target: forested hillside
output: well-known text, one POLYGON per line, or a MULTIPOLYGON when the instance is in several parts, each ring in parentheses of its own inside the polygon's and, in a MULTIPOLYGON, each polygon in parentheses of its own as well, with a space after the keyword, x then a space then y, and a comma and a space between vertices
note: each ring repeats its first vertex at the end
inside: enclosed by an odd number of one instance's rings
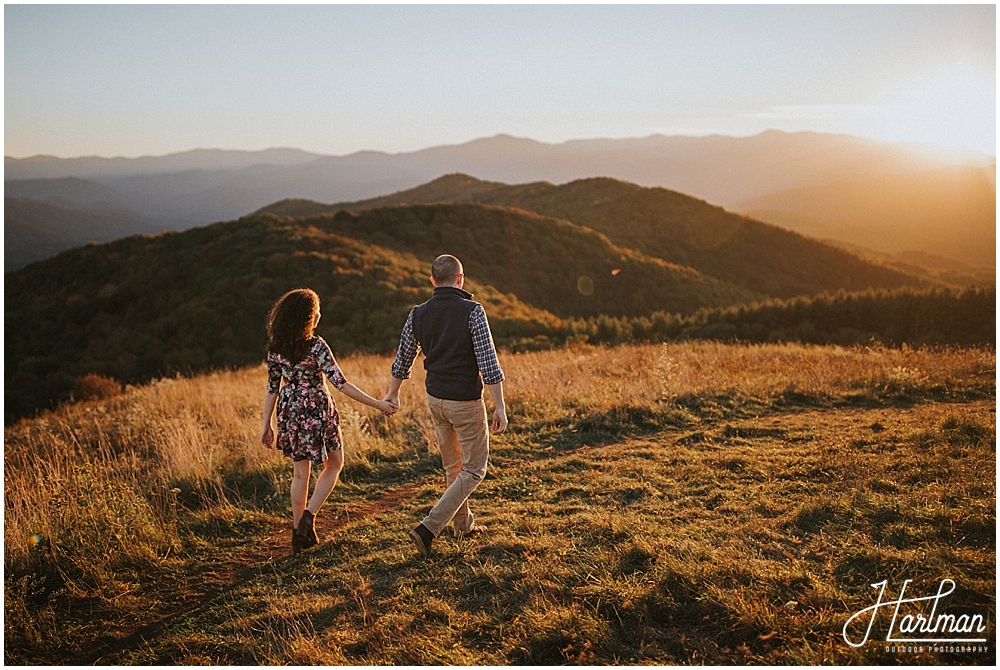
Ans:
MULTIPOLYGON (((348 351, 392 351, 409 309, 430 296, 429 265, 412 256, 352 240, 322 230, 281 222, 271 217, 255 217, 156 237, 140 236, 74 249, 5 276, 5 415, 8 420, 69 397, 79 377, 91 371, 125 383, 144 382, 159 376, 260 363, 264 357, 266 313, 276 298, 291 288, 309 286, 322 295, 324 318, 318 330, 338 354, 348 351)), ((499 341, 554 332, 561 320, 472 280, 469 287, 488 307, 494 332, 499 341)))
POLYGON ((656 313, 647 318, 614 318, 604 315, 594 318, 571 320, 565 328, 569 339, 605 344, 696 339, 751 343, 792 342, 849 346, 877 343, 889 346, 950 345, 991 346, 996 340, 996 291, 992 288, 973 288, 964 290, 943 289, 846 292, 785 300, 773 300, 754 305, 704 310, 690 316, 656 313))
POLYGON ((659 311, 689 314, 701 308, 747 303, 763 296, 719 281, 691 269, 646 256, 639 252, 614 246, 604 236, 571 223, 515 209, 474 204, 443 204, 389 207, 296 220, 296 225, 314 227, 402 252, 408 251, 428 262, 444 251, 455 254, 462 260, 468 276, 515 295, 527 303, 563 317, 596 315, 637 316, 659 311))
POLYGON ((604 226, 610 234, 522 209, 474 202, 341 208, 288 200, 269 208, 277 214, 260 214, 177 233, 133 237, 73 249, 5 275, 5 418, 9 421, 71 397, 81 378, 92 372, 122 383, 138 383, 166 375, 257 364, 264 358, 264 318, 273 301, 288 289, 306 285, 318 291, 325 304, 319 332, 339 355, 353 351, 392 352, 408 309, 430 297, 429 262, 447 250, 463 259, 472 293, 487 306, 498 345, 518 351, 579 343, 609 343, 697 338, 851 344, 868 342, 965 344, 993 342, 995 292, 978 290, 963 293, 906 287, 911 278, 771 226, 749 222, 679 194, 606 180, 588 180, 562 187, 540 184, 511 187, 456 176, 429 184, 420 197, 446 199, 464 182, 470 198, 518 201, 604 226), (800 286, 864 285, 863 293, 776 300, 697 270, 612 243, 618 227, 644 246, 712 261, 732 274, 740 262, 747 273, 777 266, 783 292, 798 278, 800 286), (843 266, 822 259, 846 260, 843 266))
POLYGON ((285 200, 260 211, 289 216, 303 216, 346 209, 353 211, 406 203, 475 202, 514 207, 566 220, 605 234, 613 243, 679 265, 693 268, 704 274, 770 297, 789 297, 837 291, 927 285, 913 276, 863 260, 844 250, 777 227, 731 213, 700 200, 661 188, 648 188, 610 179, 585 179, 558 186, 545 182, 515 185, 486 182, 464 175, 453 173, 415 189, 364 201, 326 205, 314 202, 285 200))
POLYGON ((409 308, 430 297, 429 263, 442 247, 454 251, 465 260, 470 290, 487 305, 496 339, 501 346, 562 339, 566 323, 545 309, 567 316, 637 316, 658 309, 689 314, 702 307, 749 303, 755 296, 694 272, 612 246, 605 238, 574 225, 515 210, 473 205, 441 205, 432 207, 397 208, 307 220, 284 220, 271 216, 256 216, 158 236, 135 236, 106 244, 79 247, 5 276, 5 414, 10 419, 69 396, 80 376, 93 372, 130 384, 173 373, 253 364, 263 360, 266 310, 284 291, 305 285, 316 290, 324 301, 324 318, 318 330, 336 351, 393 351, 409 308))

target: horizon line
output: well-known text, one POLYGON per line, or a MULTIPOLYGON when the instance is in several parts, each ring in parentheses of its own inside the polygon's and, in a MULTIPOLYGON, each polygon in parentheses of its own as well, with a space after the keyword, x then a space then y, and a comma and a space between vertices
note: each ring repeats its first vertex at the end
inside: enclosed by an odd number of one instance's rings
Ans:
POLYGON ((341 154, 320 153, 306 149, 288 146, 274 146, 261 149, 230 149, 218 147, 197 147, 168 152, 163 154, 142 154, 135 156, 104 156, 96 154, 73 156, 58 156, 51 154, 36 154, 20 157, 4 154, 4 161, 21 161, 43 159, 64 161, 93 159, 110 161, 119 160, 129 161, 172 157, 199 152, 217 152, 235 154, 260 154, 270 152, 295 152, 312 155, 318 158, 344 158, 361 154, 372 153, 396 156, 412 154, 432 149, 458 147, 478 142, 505 138, 555 147, 578 142, 591 142, 600 141, 621 142, 662 138, 703 139, 716 137, 734 139, 749 139, 768 134, 797 135, 814 135, 848 137, 864 141, 895 146, 909 146, 937 153, 955 156, 987 156, 996 159, 996 153, 986 153, 972 149, 949 149, 915 141, 901 141, 893 142, 851 134, 808 130, 788 131, 772 128, 748 135, 733 135, 721 133, 691 134, 676 134, 654 133, 643 136, 574 138, 568 140, 553 142, 502 132, 489 136, 482 136, 459 142, 433 145, 411 150, 393 151, 378 149, 361 149, 341 154))

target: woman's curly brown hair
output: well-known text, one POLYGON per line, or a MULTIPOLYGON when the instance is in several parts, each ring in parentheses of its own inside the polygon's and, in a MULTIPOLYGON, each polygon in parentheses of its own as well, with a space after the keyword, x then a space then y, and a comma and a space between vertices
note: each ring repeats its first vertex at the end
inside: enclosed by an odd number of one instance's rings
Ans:
POLYGON ((318 295, 310 289, 295 289, 284 294, 274 305, 270 311, 267 324, 268 338, 267 351, 280 355, 291 363, 298 363, 307 355, 314 332, 314 319, 320 304, 318 295))

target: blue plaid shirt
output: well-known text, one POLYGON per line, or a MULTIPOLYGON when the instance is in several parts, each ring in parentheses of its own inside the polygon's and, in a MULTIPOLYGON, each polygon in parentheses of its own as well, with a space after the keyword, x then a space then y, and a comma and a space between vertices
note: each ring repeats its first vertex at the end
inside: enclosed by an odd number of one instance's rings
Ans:
MULTIPOLYGON (((490 385, 502 382, 505 378, 499 363, 485 311, 482 305, 476 305, 470 314, 468 323, 473 342, 473 347, 477 362, 484 384, 490 385)), ((413 310, 411 310, 403 329, 398 350, 391 371, 392 376, 398 379, 405 380, 410 378, 412 366, 420 347, 413 333, 413 310)))

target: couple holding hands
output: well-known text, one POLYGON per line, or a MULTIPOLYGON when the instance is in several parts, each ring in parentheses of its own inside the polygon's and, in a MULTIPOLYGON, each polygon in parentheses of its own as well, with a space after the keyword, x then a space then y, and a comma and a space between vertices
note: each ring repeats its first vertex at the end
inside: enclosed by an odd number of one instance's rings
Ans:
POLYGON ((432 262, 433 298, 410 310, 391 371, 390 388, 381 402, 346 381, 325 340, 313 334, 321 316, 318 294, 306 288, 286 292, 274 305, 268 319, 268 381, 264 406, 261 444, 277 448, 293 460, 293 476, 290 493, 293 519, 292 546, 293 554, 319 543, 313 519, 337 483, 343 464, 342 438, 336 406, 323 384, 323 374, 335 388, 352 399, 391 415, 399 409, 399 388, 408 377, 419 349, 425 356, 427 402, 446 474, 446 490, 424 519, 408 535, 422 556, 430 555, 432 541, 452 522, 456 536, 478 531, 467 499, 486 474, 489 447, 489 432, 482 394, 484 383, 494 402, 492 434, 502 433, 508 426, 502 386, 503 378, 484 309, 463 289, 464 271, 457 257, 442 254, 432 262), (312 462, 322 468, 307 503, 312 462), (270 423, 277 407, 277 439, 270 423))

